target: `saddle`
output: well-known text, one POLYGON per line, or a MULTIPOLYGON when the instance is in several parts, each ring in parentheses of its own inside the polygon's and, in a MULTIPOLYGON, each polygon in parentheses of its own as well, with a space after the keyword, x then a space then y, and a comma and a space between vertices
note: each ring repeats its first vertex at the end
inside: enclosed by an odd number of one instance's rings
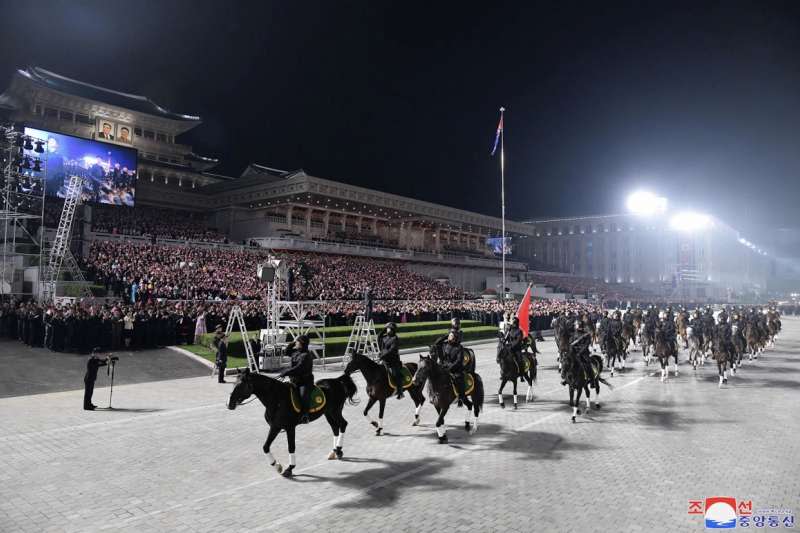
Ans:
MULTIPOLYGON (((474 376, 470 373, 465 373, 465 391, 464 395, 469 396, 473 392, 475 384, 474 376)), ((454 394, 457 398, 458 392, 456 388, 454 380, 451 375, 451 385, 453 389, 454 394)))
MULTIPOLYGON (((409 369, 404 366, 401 369, 401 373, 403 377, 403 390, 410 388, 412 384, 413 378, 409 369)), ((396 391, 396 386, 394 382, 391 374, 387 368, 387 377, 389 386, 396 391)))
MULTIPOLYGON (((326 397, 322 389, 318 386, 314 386, 311 393, 308 409, 308 414, 314 414, 324 409, 326 402, 326 397)), ((298 388, 292 384, 290 386, 290 394, 291 406, 295 413, 299 414, 302 411, 298 388)))
POLYGON ((514 360, 515 365, 517 368, 518 373, 522 374, 526 373, 530 370, 531 366, 531 361, 529 357, 527 356, 523 356, 524 362, 523 364, 524 368, 521 373, 519 367, 519 366, 516 360, 514 360))

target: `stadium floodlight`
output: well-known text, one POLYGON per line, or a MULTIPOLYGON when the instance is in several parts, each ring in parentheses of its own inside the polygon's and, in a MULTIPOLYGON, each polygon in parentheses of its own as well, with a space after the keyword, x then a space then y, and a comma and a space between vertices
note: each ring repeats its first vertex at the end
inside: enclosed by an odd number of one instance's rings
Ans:
POLYGON ((681 212, 672 216, 669 223, 671 229, 678 231, 688 232, 705 230, 712 225, 711 217, 705 214, 692 212, 681 212))
POLYGON ((664 213, 667 208, 667 199, 646 191, 636 191, 628 196, 626 203, 628 210, 637 215, 650 215, 664 213))

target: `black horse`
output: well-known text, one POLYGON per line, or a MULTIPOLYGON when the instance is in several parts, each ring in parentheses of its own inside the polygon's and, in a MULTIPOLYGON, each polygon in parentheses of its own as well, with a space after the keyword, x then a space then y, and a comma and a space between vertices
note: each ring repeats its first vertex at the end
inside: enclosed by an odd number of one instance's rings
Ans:
POLYGON ((674 369, 675 376, 678 376, 678 355, 676 343, 668 339, 665 330, 658 326, 655 333, 655 341, 654 354, 659 360, 661 368, 661 381, 664 382, 668 379, 668 366, 669 358, 673 357, 675 362, 674 369))
POLYGON ((505 407, 503 392, 504 388, 509 381, 513 384, 513 403, 515 411, 518 407, 517 396, 517 380, 520 379, 528 384, 525 400, 527 402, 531 401, 533 392, 532 385, 536 380, 538 364, 534 353, 524 352, 523 357, 525 368, 520 368, 511 350, 501 340, 498 344, 498 348, 497 361, 500 367, 500 373, 501 383, 498 392, 498 401, 501 408, 505 407))
MULTIPOLYGON (((265 419, 270 428, 263 450, 270 460, 270 465, 285 477, 292 477, 295 464, 295 428, 300 422, 300 415, 296 407, 299 394, 292 385, 259 373, 253 373, 247 370, 240 375, 228 401, 228 408, 232 410, 254 394, 265 407, 265 419), (286 431, 290 461, 289 466, 284 470, 281 464, 276 461, 270 450, 270 446, 282 429, 286 431)), ((350 376, 343 375, 334 379, 322 379, 315 384, 324 394, 324 403, 318 409, 311 412, 309 417, 312 422, 324 415, 332 429, 334 437, 334 445, 327 459, 341 459, 344 433, 348 423, 342 415, 345 401, 355 404, 354 396, 358 389, 350 376)), ((316 396, 322 403, 322 397, 316 396)))
MULTIPOLYGON (((445 417, 452 403, 458 399, 453 378, 442 366, 431 357, 421 355, 419 364, 413 379, 414 384, 421 387, 428 380, 428 393, 430 401, 434 406, 439 416, 435 425, 440 445, 448 442, 445 423, 445 417)), ((471 399, 472 406, 467 405, 467 411, 465 423, 465 429, 471 434, 477 431, 479 415, 483 408, 484 398, 484 389, 481 377, 476 373, 471 373, 473 380, 471 387, 467 382, 467 397, 471 399), (471 417, 474 413, 474 423, 471 417)))
POLYGON ((581 414, 579 407, 582 392, 585 392, 586 410, 590 410, 590 388, 595 389, 595 408, 600 410, 599 395, 601 382, 610 388, 614 388, 601 376, 603 365, 602 357, 595 355, 589 356, 590 368, 586 368, 584 363, 579 360, 579 355, 571 349, 563 360, 563 368, 562 375, 569 388, 569 406, 573 407, 572 422, 576 423, 576 416, 581 414), (577 397, 574 396, 577 390, 577 397))
MULTIPOLYGON (((369 418, 370 422, 376 429, 376 435, 380 436, 382 432, 384 412, 387 398, 394 395, 396 390, 390 383, 386 367, 372 360, 368 357, 360 353, 355 353, 343 372, 348 376, 357 371, 361 372, 367 384, 367 392, 369 400, 363 412, 364 416, 369 418), (379 402, 379 417, 377 422, 369 417, 368 412, 376 402, 379 402)), ((407 390, 415 405, 415 415, 414 426, 419 425, 419 416, 420 410, 425 401, 425 397, 422 393, 422 388, 413 384, 413 381, 407 390)), ((418 367, 415 363, 404 363, 404 367, 409 373, 409 378, 413 377, 418 367)))

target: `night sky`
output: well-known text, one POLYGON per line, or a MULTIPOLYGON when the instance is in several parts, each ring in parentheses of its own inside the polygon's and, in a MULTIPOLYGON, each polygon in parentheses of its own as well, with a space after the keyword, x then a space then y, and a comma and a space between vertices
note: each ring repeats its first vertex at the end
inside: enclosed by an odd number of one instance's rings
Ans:
POLYGON ((27 2, 2 0, 0 27, 0 83, 5 88, 14 69, 31 64, 102 86, 146 95, 172 111, 201 115, 206 123, 181 139, 201 154, 221 158, 220 172, 237 176, 250 161, 288 170, 303 168, 310 174, 499 216, 499 164, 489 156, 500 105, 506 106, 508 216, 518 219, 622 212, 626 193, 643 186, 669 197, 673 204, 707 210, 746 230, 754 225, 796 225, 800 192, 800 2, 560 2, 542 3, 450 2, 312 2, 134 1, 27 2))

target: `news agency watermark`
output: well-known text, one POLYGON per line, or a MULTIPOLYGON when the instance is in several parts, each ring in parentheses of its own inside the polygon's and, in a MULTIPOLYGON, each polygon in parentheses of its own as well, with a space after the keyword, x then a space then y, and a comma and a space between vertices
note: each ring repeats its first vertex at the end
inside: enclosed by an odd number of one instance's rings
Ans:
POLYGON ((737 500, 733 497, 709 497, 704 499, 694 499, 688 500, 688 515, 703 515, 705 529, 718 529, 753 528, 757 529, 794 528, 796 520, 794 510, 780 507, 766 507, 754 509, 752 500, 746 499, 737 500))

